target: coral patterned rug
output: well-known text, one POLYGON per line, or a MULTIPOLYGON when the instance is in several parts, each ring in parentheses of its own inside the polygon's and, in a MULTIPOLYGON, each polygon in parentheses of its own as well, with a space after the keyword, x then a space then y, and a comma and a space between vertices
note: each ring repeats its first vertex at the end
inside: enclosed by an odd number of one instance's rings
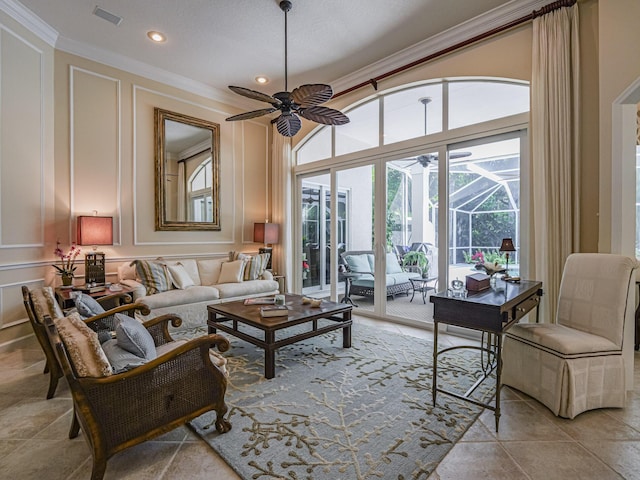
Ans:
MULTIPOLYGON (((334 332, 279 349, 276 359, 276 378, 269 380, 264 379, 263 352, 241 340, 231 337, 232 348, 225 354, 229 359, 230 383, 226 397, 232 430, 221 436, 214 430, 215 412, 206 413, 192 422, 195 431, 244 479, 311 479, 315 480, 426 479, 478 416, 482 408, 439 393, 436 406, 432 406, 432 343, 426 340, 395 334, 369 326, 353 325, 353 348, 343 349, 341 331, 334 332)), ((439 385, 464 392, 482 372, 478 350, 453 350, 439 360, 439 385)), ((474 398, 486 401, 491 398, 495 382, 486 382, 475 393, 474 398)))

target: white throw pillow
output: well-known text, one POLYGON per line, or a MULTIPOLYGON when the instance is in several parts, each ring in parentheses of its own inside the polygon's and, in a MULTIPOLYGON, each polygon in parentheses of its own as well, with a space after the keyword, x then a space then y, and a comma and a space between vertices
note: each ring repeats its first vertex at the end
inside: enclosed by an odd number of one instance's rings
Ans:
POLYGON ((174 265, 168 265, 168 269, 170 273, 172 280, 173 285, 178 289, 185 289, 189 287, 194 285, 193 279, 191 278, 182 264, 179 263, 174 265))
POLYGON ((243 258, 242 260, 238 260, 229 262, 224 262, 221 267, 220 277, 219 275, 218 283, 237 283, 243 281, 243 277, 245 262, 243 258))

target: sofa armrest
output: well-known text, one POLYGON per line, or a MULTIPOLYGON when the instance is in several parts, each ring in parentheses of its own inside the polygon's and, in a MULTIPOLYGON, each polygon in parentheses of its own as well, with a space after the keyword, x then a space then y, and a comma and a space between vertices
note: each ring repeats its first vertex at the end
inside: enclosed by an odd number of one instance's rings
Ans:
POLYGON ((131 292, 134 302, 139 298, 146 296, 147 292, 146 291, 146 287, 141 283, 135 280, 125 279, 120 281, 121 284, 129 287, 133 289, 133 292, 131 292))
POLYGON ((263 280, 273 280, 273 274, 271 271, 265 270, 261 276, 260 278, 263 280))

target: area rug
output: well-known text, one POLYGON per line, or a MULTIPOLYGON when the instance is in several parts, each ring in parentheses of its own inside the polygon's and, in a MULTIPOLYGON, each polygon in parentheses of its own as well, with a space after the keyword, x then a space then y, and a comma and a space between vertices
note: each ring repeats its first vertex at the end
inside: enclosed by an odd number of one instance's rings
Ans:
MULTIPOLYGON (((263 351, 239 339, 230 338, 232 346, 228 353, 230 377, 226 398, 232 430, 222 436, 214 430, 215 412, 206 413, 192 422, 193 429, 244 479, 307 479, 311 480, 426 479, 478 416, 482 408, 440 393, 434 408, 431 390, 433 344, 427 340, 391 333, 377 328, 353 325, 352 348, 343 349, 340 330, 279 349, 276 359, 276 378, 265 380, 263 351)), ((454 350, 439 359, 439 384, 463 393, 482 374, 478 351, 454 350)), ((486 402, 491 398, 495 382, 486 382, 475 393, 475 398, 486 402)))

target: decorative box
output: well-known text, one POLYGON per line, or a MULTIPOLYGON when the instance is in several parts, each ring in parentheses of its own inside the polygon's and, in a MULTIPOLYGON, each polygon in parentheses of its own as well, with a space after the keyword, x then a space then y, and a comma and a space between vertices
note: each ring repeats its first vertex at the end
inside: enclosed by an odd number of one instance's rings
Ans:
POLYGON ((476 292, 484 290, 490 288, 490 276, 484 273, 474 273, 476 274, 466 275, 466 289, 471 292, 476 292))

